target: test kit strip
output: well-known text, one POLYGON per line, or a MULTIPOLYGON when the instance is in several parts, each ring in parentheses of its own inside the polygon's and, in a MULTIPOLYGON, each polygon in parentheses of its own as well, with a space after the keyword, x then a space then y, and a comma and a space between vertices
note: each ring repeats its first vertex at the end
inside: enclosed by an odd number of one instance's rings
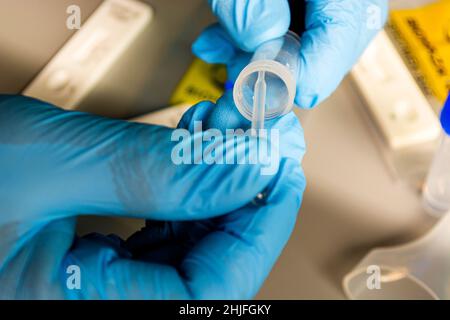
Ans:
POLYGON ((386 32, 382 31, 374 40, 353 69, 351 74, 370 111, 385 139, 391 149, 399 149, 435 140, 440 136, 440 124, 438 118, 399 54, 386 32))
POLYGON ((24 95, 40 99, 67 109, 74 109, 81 101, 95 86, 119 57, 130 45, 139 33, 149 22, 154 14, 152 8, 145 4, 134 0, 105 0, 89 18, 82 27, 64 46, 53 58, 50 62, 30 84, 24 91, 24 95))

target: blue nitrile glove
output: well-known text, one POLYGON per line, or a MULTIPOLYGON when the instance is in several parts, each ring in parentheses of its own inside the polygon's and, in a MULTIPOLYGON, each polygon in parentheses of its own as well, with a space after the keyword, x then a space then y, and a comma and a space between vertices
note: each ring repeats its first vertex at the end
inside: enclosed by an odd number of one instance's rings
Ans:
MULTIPOLYGON (((382 27, 387 17, 388 7, 388 0, 304 0, 306 4, 306 31, 301 35, 300 66, 300 72, 297 79, 297 89, 296 104, 304 108, 311 108, 326 99, 336 88, 363 52, 367 45, 382 27)), ((193 52, 199 57, 209 63, 221 63, 228 64, 230 72, 230 78, 232 82, 249 61, 251 54, 243 54, 255 50, 261 43, 285 34, 288 29, 291 17, 287 0, 209 0, 212 10, 220 23, 207 28, 193 45, 193 52)), ((291 15, 295 19, 296 13, 291 15)))
MULTIPOLYGON (((293 114, 271 124, 281 132, 279 169, 273 176, 261 175, 261 164, 210 165, 206 164, 174 165, 172 154, 174 147, 199 141, 204 149, 215 142, 217 152, 234 147, 239 160, 255 151, 240 140, 210 141, 201 142, 205 133, 196 133, 183 142, 171 142, 173 129, 104 118, 79 112, 68 112, 43 102, 18 96, 0 96, 0 298, 127 298, 174 299, 197 298, 249 298, 255 295, 287 241, 295 222, 305 183, 299 163, 304 151, 302 130, 293 114), (105 236, 94 234, 80 238, 75 235, 77 215, 96 215, 130 217, 149 220, 146 227, 125 241, 113 235, 105 236), (264 201, 253 200, 261 192, 267 195, 264 201)), ((180 125, 192 131, 194 120, 203 120, 204 128, 217 127, 222 130, 238 126, 244 121, 235 111, 228 96, 215 105, 207 102, 201 103, 187 113, 180 125)))

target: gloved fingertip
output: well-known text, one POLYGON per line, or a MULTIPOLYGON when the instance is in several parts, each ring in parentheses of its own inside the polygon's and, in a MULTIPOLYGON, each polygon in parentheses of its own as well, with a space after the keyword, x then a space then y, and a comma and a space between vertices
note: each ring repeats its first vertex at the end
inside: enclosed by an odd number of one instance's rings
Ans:
POLYGON ((287 33, 289 26, 289 21, 281 20, 280 19, 279 26, 272 26, 269 28, 263 28, 256 32, 252 31, 252 32, 240 34, 233 37, 236 43, 240 49, 246 52, 253 52, 260 46, 264 43, 271 40, 279 38, 283 36, 287 33))
POLYGON ((236 51, 231 41, 228 37, 226 33, 218 24, 215 24, 205 29, 192 45, 192 50, 193 54, 200 58, 208 63, 218 63, 225 64, 229 62, 235 55, 236 51))
POLYGON ((258 46, 267 41, 273 39, 283 36, 288 30, 290 23, 290 8, 287 0, 261 0, 257 1, 239 0, 232 0, 228 1, 210 1, 210 5, 213 12, 217 17, 220 23, 228 33, 235 44, 242 50, 249 52, 253 52, 258 46))
POLYGON ((211 128, 218 128, 224 131, 225 129, 232 128, 236 129, 237 128, 245 130, 249 129, 251 124, 248 120, 241 115, 236 106, 234 102, 233 95, 232 91, 228 91, 218 100, 215 112, 213 113, 208 122, 208 126, 211 128))
POLYGON ((179 129, 186 129, 192 132, 194 129, 194 121, 203 121, 209 117, 209 115, 215 107, 214 103, 210 101, 201 101, 190 108, 184 113, 177 127, 179 129))
POLYGON ((311 109, 315 107, 319 104, 319 96, 318 94, 306 95, 301 94, 301 92, 297 91, 297 94, 295 100, 295 104, 302 109, 311 109))

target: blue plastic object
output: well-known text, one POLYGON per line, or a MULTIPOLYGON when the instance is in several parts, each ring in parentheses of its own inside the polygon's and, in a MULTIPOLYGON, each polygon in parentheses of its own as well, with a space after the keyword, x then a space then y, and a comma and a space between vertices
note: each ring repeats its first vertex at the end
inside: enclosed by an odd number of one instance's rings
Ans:
POLYGON ((442 127, 448 136, 449 134, 450 136, 450 92, 446 102, 445 103, 443 109, 442 109, 440 118, 442 127))

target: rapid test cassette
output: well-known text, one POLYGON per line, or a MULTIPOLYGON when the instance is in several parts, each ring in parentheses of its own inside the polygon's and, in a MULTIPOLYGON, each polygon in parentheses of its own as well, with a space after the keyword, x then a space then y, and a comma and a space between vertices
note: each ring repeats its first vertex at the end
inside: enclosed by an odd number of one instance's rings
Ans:
POLYGON ((24 91, 24 95, 40 99, 67 109, 74 109, 81 101, 94 87, 121 55, 131 44, 136 37, 148 24, 153 16, 153 10, 147 4, 133 0, 105 0, 82 26, 29 85, 24 91))

